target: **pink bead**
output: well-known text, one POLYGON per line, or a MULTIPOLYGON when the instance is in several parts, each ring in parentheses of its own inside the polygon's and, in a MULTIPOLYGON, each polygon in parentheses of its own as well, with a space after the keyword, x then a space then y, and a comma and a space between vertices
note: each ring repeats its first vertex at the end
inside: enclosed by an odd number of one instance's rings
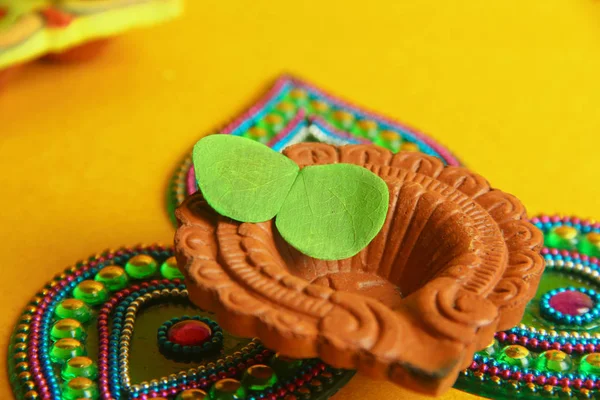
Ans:
POLYGON ((552 217, 551 218, 551 222, 556 223, 560 221, 560 216, 556 215, 552 217))
POLYGON ((546 223, 550 222, 550 218, 548 216, 544 215, 545 216, 541 216, 540 220, 544 223, 546 223))

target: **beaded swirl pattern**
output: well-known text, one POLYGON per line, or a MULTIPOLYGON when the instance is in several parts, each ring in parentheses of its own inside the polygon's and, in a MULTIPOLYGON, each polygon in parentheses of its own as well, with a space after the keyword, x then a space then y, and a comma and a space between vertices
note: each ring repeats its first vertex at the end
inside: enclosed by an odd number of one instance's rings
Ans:
POLYGON ((265 349, 259 341, 239 338, 222 331, 212 315, 193 306, 187 298, 187 291, 179 276, 171 248, 154 245, 147 247, 122 248, 116 251, 107 251, 75 264, 56 276, 26 306, 18 322, 9 345, 9 372, 16 399, 73 400, 82 398, 99 399, 243 399, 327 399, 352 376, 353 372, 330 368, 318 360, 290 360, 265 349), (163 356, 165 351, 171 356, 183 353, 183 359, 163 356))
POLYGON ((470 367, 462 373, 455 387, 477 394, 498 399, 520 398, 531 399, 542 397, 547 398, 598 398, 600 394, 600 324, 598 320, 600 313, 600 227, 599 223, 573 217, 543 216, 532 218, 532 222, 545 233, 545 247, 542 252, 546 262, 546 268, 536 295, 528 305, 520 325, 510 330, 496 333, 495 338, 486 349, 477 353, 470 367))

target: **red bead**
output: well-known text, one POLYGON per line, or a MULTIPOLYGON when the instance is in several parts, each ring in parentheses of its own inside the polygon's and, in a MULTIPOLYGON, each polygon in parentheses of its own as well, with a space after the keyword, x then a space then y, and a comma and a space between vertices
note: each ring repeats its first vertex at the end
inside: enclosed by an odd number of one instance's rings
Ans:
POLYGON ((551 348, 555 350, 561 350, 561 344, 557 342, 555 342, 551 344, 551 348))
POLYGON ((225 379, 229 376, 226 375, 228 374, 224 372, 220 372, 216 375, 218 375, 219 379, 225 379))
POLYGON ((562 350, 568 354, 571 354, 573 349, 573 347, 571 343, 566 343, 566 344, 562 346, 562 350))
POLYGON ((504 379, 509 379, 511 376, 511 371, 509 370, 503 370, 500 372, 500 376, 504 379))
POLYGON ((259 354, 254 357, 254 359, 255 359, 257 363, 262 363, 264 361, 264 357, 260 354, 259 354))
POLYGON ((570 385, 570 380, 568 378, 564 378, 560 380, 560 385, 564 387, 569 387, 570 385))
POLYGON ((546 377, 542 375, 541 375, 536 378, 536 383, 539 385, 544 385, 546 382, 546 377))
POLYGON ((208 380, 204 378, 202 378, 198 380, 198 383, 199 387, 204 389, 204 388, 208 387, 208 380))
POLYGON ((277 396, 274 394, 269 394, 267 397, 268 400, 276 400, 277 396))
POLYGON ((169 341, 184 346, 197 346, 206 342, 211 336, 211 331, 209 326, 203 322, 195 320, 185 320, 175 324, 168 330, 167 335, 169 341))
POLYGON ((524 378, 525 382, 530 383, 532 383, 533 382, 535 378, 533 374, 529 373, 524 376, 524 378))
POLYGON ((498 332, 496 335, 497 339, 502 342, 506 340, 507 334, 504 332, 498 332))
POLYGON ((305 382, 304 381, 303 379, 297 378, 294 383, 295 383, 296 386, 303 386, 305 382))
POLYGON ((488 368, 489 367, 485 364, 481 364, 479 367, 479 371, 483 373, 487 372, 488 368))
POLYGON ((286 385, 286 389, 290 392, 294 392, 296 389, 296 385, 291 383, 286 385))
POLYGON ((594 381, 590 379, 587 379, 584 383, 585 388, 586 388, 590 390, 594 388, 594 381))
POLYGON ((277 392, 277 396, 280 397, 286 396, 284 395, 287 394, 287 390, 284 388, 280 388, 277 392))
POLYGON ((469 369, 474 370, 476 370, 478 368, 479 364, 474 361, 473 361, 470 366, 469 369))
POLYGON ((577 378, 573 380, 572 385, 575 389, 581 389, 583 383, 582 379, 577 378))
POLYGON ((548 379, 548 383, 553 386, 556 386, 558 383, 558 378, 553 376, 548 379))
POLYGON ((544 351, 549 349, 550 347, 550 345, 548 341, 545 340, 541 342, 540 345, 539 345, 542 350, 544 350, 544 351))
POLYGON ((529 345, 532 349, 536 349, 537 348, 539 344, 539 340, 535 338, 533 338, 529 340, 529 345))
POLYGON ((489 369, 489 375, 494 376, 498 374, 499 368, 495 366, 494 366, 490 368, 489 369))
POLYGON ((508 335, 507 339, 511 344, 515 344, 517 341, 517 336, 515 334, 512 334, 508 335))
POLYGON ((595 346, 593 344, 589 343, 586 345, 585 346, 585 352, 589 352, 590 353, 595 351, 595 346))
POLYGON ((526 346, 529 341, 528 337, 522 336, 518 339, 518 341, 522 346, 526 346))

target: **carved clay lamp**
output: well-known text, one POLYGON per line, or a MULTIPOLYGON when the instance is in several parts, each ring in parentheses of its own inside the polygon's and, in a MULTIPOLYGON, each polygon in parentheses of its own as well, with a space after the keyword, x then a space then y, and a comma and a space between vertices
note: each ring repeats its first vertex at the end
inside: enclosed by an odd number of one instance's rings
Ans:
POLYGON ((460 371, 469 365, 474 352, 484 348, 492 339, 495 331, 508 329, 520 321, 526 304, 534 295, 544 267, 543 259, 538 253, 543 241, 542 233, 527 221, 524 207, 516 197, 490 187, 485 179, 465 168, 444 166, 438 159, 414 152, 393 153, 373 145, 355 145, 339 147, 318 143, 302 143, 287 148, 283 153, 301 167, 335 163, 356 164, 369 170, 384 180, 389 190, 389 208, 381 230, 368 246, 351 258, 325 261, 302 254, 283 240, 272 220, 258 223, 241 223, 217 214, 198 192, 189 198, 176 210, 180 226, 174 238, 178 263, 185 276, 191 300, 215 312, 222 327, 237 335, 260 338, 266 346, 291 357, 302 358, 317 357, 336 367, 354 369, 373 378, 384 379, 426 394, 439 394, 451 387, 460 371))

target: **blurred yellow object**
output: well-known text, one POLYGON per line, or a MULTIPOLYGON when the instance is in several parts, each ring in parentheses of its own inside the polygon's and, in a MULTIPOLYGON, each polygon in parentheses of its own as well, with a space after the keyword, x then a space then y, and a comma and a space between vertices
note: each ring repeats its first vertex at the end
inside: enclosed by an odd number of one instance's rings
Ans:
MULTIPOLYGON (((291 72, 356 103, 415 126, 447 146, 470 167, 490 179, 491 183, 518 196, 532 213, 560 213, 599 218, 600 186, 596 184, 600 161, 596 153, 600 145, 600 2, 589 0, 546 0, 485 2, 478 0, 447 2, 435 0, 366 2, 305 0, 296 2, 188 0, 186 14, 176 22, 127 34, 114 41, 101 56, 83 65, 28 65, 0 95, 0 239, 4 269, 2 274, 0 356, 5 361, 8 337, 22 309, 41 287, 64 267, 99 250, 138 243, 172 242, 174 231, 167 216, 164 199, 167 183, 177 164, 202 134, 215 130, 254 102, 282 72, 291 72)), ((422 400, 427 399, 386 383, 355 376, 334 400, 422 400)), ((475 399, 455 389, 441 398, 445 400, 475 399)), ((0 379, 0 398, 11 398, 7 381, 0 379)))
MULTIPOLYGON (((48 53, 60 52, 83 44, 91 40, 97 40, 120 34, 132 28, 152 25, 171 19, 180 14, 183 0, 116 0, 92 2, 79 0, 60 2, 57 8, 44 8, 46 3, 39 2, 37 7, 18 14, 12 24, 0 30, 0 70, 18 64, 29 61, 48 53), (49 16, 59 19, 58 23, 65 26, 53 26, 49 21, 49 16)), ((4 1, 18 4, 23 0, 0 0, 0 7, 4 1)), ((13 15, 7 14, 6 18, 13 15)))

